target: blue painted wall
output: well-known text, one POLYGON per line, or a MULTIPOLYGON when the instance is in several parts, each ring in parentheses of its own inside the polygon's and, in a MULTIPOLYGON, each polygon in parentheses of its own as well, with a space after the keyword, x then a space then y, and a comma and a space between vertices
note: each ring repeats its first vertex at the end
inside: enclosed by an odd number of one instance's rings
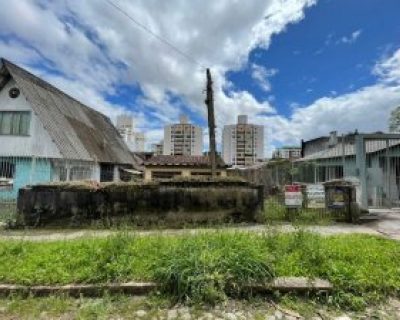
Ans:
POLYGON ((14 183, 12 188, 6 189, 0 189, 0 199, 17 199, 19 189, 26 186, 26 185, 47 182, 51 181, 52 175, 52 168, 50 160, 46 159, 38 159, 32 160, 32 158, 4 158, 0 157, 0 162, 5 161, 11 162, 15 164, 15 168, 14 183))

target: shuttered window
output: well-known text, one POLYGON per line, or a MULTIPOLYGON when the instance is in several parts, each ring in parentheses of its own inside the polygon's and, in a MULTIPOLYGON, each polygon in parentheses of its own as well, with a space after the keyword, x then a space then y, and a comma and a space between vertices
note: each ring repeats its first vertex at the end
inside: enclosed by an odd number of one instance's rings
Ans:
POLYGON ((0 135, 29 135, 31 113, 28 111, 0 111, 0 135))

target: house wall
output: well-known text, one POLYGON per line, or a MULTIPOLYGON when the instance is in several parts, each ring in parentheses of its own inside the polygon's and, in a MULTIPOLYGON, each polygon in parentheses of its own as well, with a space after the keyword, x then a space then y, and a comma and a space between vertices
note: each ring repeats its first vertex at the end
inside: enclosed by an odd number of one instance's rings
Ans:
MULTIPOLYGON (((171 167, 150 167, 152 168, 147 167, 146 169, 145 167, 144 177, 145 181, 152 181, 153 179, 153 173, 157 172, 174 173, 179 173, 178 176, 187 177, 195 176, 196 175, 204 175, 211 174, 210 169, 204 168, 193 168, 171 167)), ((217 169, 217 174, 221 176, 222 177, 226 177, 227 175, 226 169, 219 169, 218 171, 217 169)))
POLYGON ((0 156, 29 157, 34 156, 42 158, 62 158, 62 157, 57 147, 54 143, 36 115, 33 111, 29 103, 22 93, 17 98, 13 99, 9 97, 9 90, 14 87, 18 87, 12 78, 0 92, 0 111, 30 111, 31 113, 29 136, 0 135, 0 156))
POLYGON ((0 162, 7 161, 12 162, 13 160, 15 167, 15 173, 12 186, 10 187, 0 187, 0 200, 15 199, 17 198, 19 189, 24 187, 28 185, 40 183, 47 182, 51 181, 52 177, 52 168, 51 163, 49 159, 43 159, 21 158, 16 159, 14 158, 10 158, 0 157, 0 162))

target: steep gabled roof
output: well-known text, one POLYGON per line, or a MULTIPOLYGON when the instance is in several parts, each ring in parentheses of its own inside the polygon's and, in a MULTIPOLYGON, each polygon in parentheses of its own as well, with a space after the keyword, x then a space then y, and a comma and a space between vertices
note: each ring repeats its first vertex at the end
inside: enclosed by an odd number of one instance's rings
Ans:
POLYGON ((108 118, 104 115, 88 107, 41 79, 5 59, 1 59, 0 69, 4 79, 12 77, 38 117, 63 156, 67 159, 94 161, 108 163, 131 164, 133 161, 131 154, 116 129, 108 118))

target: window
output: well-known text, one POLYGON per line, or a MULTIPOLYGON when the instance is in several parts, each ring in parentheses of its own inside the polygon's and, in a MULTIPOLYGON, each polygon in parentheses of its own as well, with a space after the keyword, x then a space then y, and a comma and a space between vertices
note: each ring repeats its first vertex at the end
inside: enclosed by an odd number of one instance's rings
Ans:
POLYGON ((0 190, 14 186, 13 185, 13 181, 15 174, 15 164, 9 161, 0 161, 0 190))
POLYGON ((0 111, 0 135, 29 135, 30 119, 30 111, 0 111))

